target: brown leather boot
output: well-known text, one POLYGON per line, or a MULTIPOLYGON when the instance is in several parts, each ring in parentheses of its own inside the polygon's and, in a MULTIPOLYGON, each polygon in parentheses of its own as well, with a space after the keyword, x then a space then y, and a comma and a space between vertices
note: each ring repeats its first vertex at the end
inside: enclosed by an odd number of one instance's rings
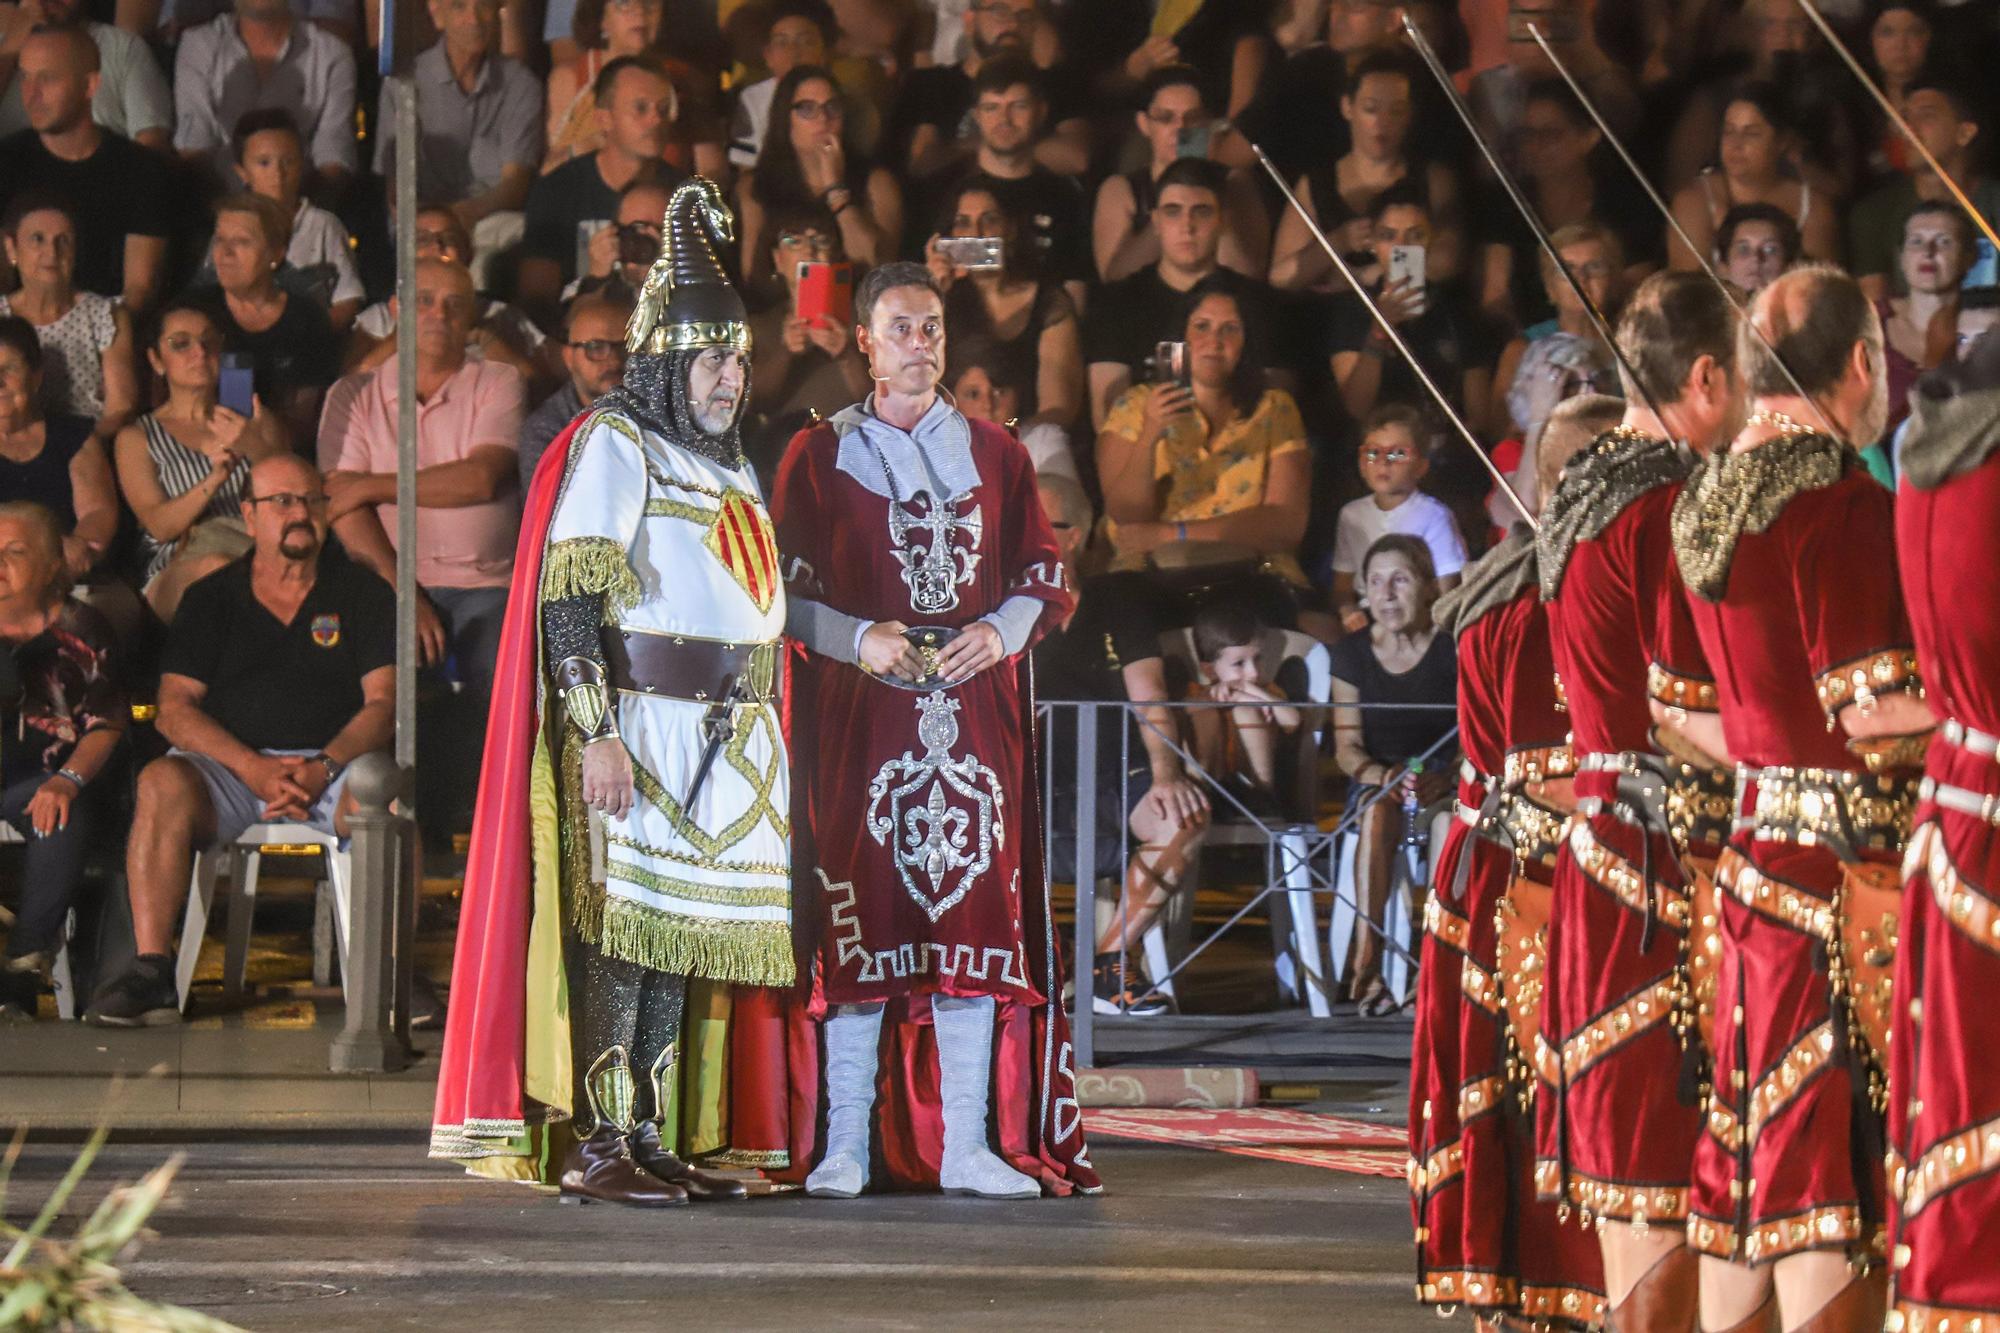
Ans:
POLYGON ((602 1201, 640 1207, 660 1207, 686 1204, 689 1194, 680 1184, 663 1181, 645 1171, 634 1159, 629 1138, 634 1126, 635 1086, 626 1050, 615 1046, 599 1055, 584 1077, 584 1092, 592 1117, 591 1130, 577 1141, 566 1157, 559 1181, 560 1197, 565 1202, 602 1201))
MULTIPOLYGON (((741 1201, 748 1198, 748 1188, 742 1181, 698 1168, 681 1160, 664 1145, 660 1118, 638 1122, 631 1136, 632 1153, 639 1165, 659 1179, 678 1185, 695 1201, 741 1201)), ((678 1045, 670 1042, 660 1053, 648 1073, 655 1116, 663 1118, 674 1103, 670 1093, 677 1076, 678 1045)))
POLYGON ((1616 1333, 1695 1333, 1698 1317, 1698 1256, 1684 1246, 1663 1257, 1639 1280, 1612 1312, 1609 1326, 1616 1333))
POLYGON ((1851 1281, 1797 1329, 1796 1333, 1861 1333, 1881 1329, 1885 1321, 1887 1306, 1887 1274, 1879 1271, 1851 1281))
POLYGON ((1776 1297, 1774 1289, 1750 1316, 1726 1329, 1716 1330, 1703 1329, 1703 1333, 1775 1333, 1776 1297))

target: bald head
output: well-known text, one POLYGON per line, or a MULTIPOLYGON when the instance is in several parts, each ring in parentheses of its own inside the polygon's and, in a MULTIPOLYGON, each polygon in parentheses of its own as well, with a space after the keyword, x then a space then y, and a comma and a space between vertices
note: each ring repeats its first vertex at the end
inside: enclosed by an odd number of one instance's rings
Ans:
POLYGON ((37 28, 25 41, 18 58, 17 75, 28 124, 42 135, 66 134, 89 121, 91 100, 97 87, 100 58, 96 44, 86 32, 78 28, 37 28))
POLYGON ((417 349, 420 368, 453 372, 464 362, 468 343, 479 318, 479 305, 472 277, 466 266, 445 258, 420 259, 416 267, 417 349))
POLYGON ((1744 330, 1739 350, 1750 394, 1756 397, 1788 396, 1800 389, 1813 396, 1832 391, 1841 382, 1856 344, 1866 342, 1879 354, 1882 336, 1879 318, 1857 282, 1845 272, 1827 265, 1807 265, 1782 275, 1752 298, 1751 317, 1765 341, 1744 330), (1797 381, 1797 388, 1784 372, 1787 366, 1797 381))

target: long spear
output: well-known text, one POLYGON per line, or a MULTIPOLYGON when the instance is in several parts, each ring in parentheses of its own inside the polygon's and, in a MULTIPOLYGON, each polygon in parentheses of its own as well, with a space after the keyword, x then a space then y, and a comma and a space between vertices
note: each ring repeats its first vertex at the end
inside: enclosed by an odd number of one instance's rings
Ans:
POLYGON ((1798 397, 1809 405, 1828 435, 1840 435, 1817 400, 1807 393, 1793 371, 1755 320, 1731 283, 1724 282, 1707 255, 1696 245, 1667 203, 1543 35, 1538 26, 1530 22, 1527 29, 1600 131, 1680 240, 1695 257, 1703 272, 1712 280, 1755 339, 1772 358, 1798 397))
POLYGON ((1435 51, 1408 13, 1403 18, 1405 33, 1446 96, 1494 174, 1530 228, 1540 246, 1584 307, 1598 334, 1620 366, 1627 381, 1654 416, 1664 424, 1665 420, 1658 402, 1621 349, 1608 320, 1557 251, 1544 224, 1512 174, 1480 132, 1471 111, 1435 51))
POLYGON ((1281 173, 1259 145, 1251 143, 1251 149, 1289 204, 1362 302, 1378 326, 1410 367, 1432 398, 1531 529, 1539 531, 1539 523, 1506 477, 1493 462, 1465 422, 1350 267, 1295 195, 1281 173))

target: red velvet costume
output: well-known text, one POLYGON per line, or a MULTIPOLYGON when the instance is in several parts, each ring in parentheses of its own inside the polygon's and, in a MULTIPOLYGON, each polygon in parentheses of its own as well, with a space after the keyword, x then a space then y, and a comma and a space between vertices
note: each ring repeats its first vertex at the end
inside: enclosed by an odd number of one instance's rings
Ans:
MULTIPOLYGON (((795 870, 802 932, 818 931, 811 1009, 820 1016, 831 1006, 888 1000, 881 1066, 882 1165, 891 1184, 935 1187, 940 1141, 937 1059, 931 1040, 929 994, 998 997, 992 1093, 1001 1154, 1057 1194, 1098 1188, 1085 1151, 1060 988, 1057 944, 1046 903, 1025 652, 951 688, 923 694, 896 687, 843 663, 808 653, 794 678, 790 737, 795 761, 795 870)), ((771 506, 791 593, 866 621, 963 627, 1022 595, 1044 604, 1030 643, 1074 607, 1052 533, 1042 514, 1031 460, 1016 438, 998 426, 974 421, 969 445, 979 484, 956 502, 954 519, 931 527, 926 495, 902 505, 904 561, 892 543, 891 501, 837 466, 842 445, 834 422, 822 423, 793 439, 779 473, 771 506), (958 592, 948 610, 922 613, 906 570, 932 543, 958 592)))
POLYGON ((1801 835, 1806 820, 1832 802, 1816 788, 1799 795, 1773 767, 1851 772, 1864 768, 1833 718, 1850 701, 1918 687, 1898 580, 1890 498, 1848 449, 1825 436, 1798 434, 1704 462, 1675 511, 1675 546, 1697 630, 1716 673, 1716 692, 1728 750, 1739 767, 1739 824, 1715 871, 1722 918, 1710 1113, 1698 1149, 1689 1242, 1697 1251, 1758 1265, 1811 1249, 1862 1251, 1878 1241, 1885 1203, 1880 1123, 1869 1103, 1868 1058, 1829 961, 1841 958, 1840 922, 1862 862, 1894 863, 1901 830, 1854 815, 1840 855, 1823 829, 1801 835))
POLYGON ((1569 709, 1579 811, 1556 861, 1542 1032, 1533 1060, 1549 1092, 1537 1102, 1537 1186, 1541 1195, 1610 1221, 1678 1224, 1686 1215, 1688 1171, 1702 1116, 1675 1021, 1686 992, 1684 955, 1691 913, 1669 836, 1643 832, 1613 813, 1618 773, 1587 770, 1623 755, 1652 756, 1648 684, 1690 708, 1703 707, 1706 670, 1673 568, 1668 518, 1686 466, 1669 444, 1620 429, 1601 437, 1570 463, 1543 522, 1541 571, 1555 658, 1569 709), (1586 523, 1570 517, 1573 510, 1594 511, 1586 523))
POLYGON ((1459 639, 1459 738, 1467 766, 1461 772, 1458 814, 1447 836, 1426 915, 1426 961, 1421 972, 1412 1104, 1413 1152, 1426 1151, 1419 1134, 1428 1129, 1430 1171, 1411 1175, 1418 1216, 1422 1299, 1549 1319, 1602 1322, 1604 1297, 1599 1249, 1583 1231, 1560 1225, 1555 1205, 1534 1197, 1532 1127, 1519 1113, 1520 1091, 1511 1081, 1496 920, 1517 865, 1546 881, 1548 869, 1535 863, 1540 851, 1552 856, 1562 816, 1525 798, 1527 783, 1568 773, 1569 753, 1531 544, 1514 538, 1480 562, 1438 613, 1459 639), (1458 861, 1473 858, 1460 894, 1458 861), (1494 785, 1505 789, 1503 798, 1479 806, 1494 785))
MULTIPOLYGON (((1898 966, 1891 1078, 1890 1127, 1899 1215, 1895 1220, 1896 1310, 1909 1332, 2000 1327, 2000 1109, 2000 1072, 1990 1059, 2000 976, 2000 839, 1992 820, 1927 799, 1919 804, 1911 840, 1898 966)), ((1941 443, 1962 452, 1934 474, 1906 469, 1895 511, 1903 587, 1933 711, 1950 720, 1932 739, 1925 771, 1930 782, 1983 798, 2000 792, 2000 767, 1990 744, 1965 731, 2000 736, 2000 614, 1992 583, 2000 565, 2000 460, 1993 392, 1968 395, 1936 413, 1921 401, 1909 440, 1927 451, 1941 443)))

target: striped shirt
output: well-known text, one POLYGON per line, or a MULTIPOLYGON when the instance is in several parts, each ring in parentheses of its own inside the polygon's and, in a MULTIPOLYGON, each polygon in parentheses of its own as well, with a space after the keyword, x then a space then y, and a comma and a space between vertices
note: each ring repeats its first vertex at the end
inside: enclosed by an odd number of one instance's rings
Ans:
MULTIPOLYGON (((211 462, 207 455, 186 445, 170 433, 154 414, 148 413, 139 418, 147 443, 148 452, 166 499, 170 500, 197 488, 210 474, 211 462)), ((194 523, 214 518, 239 517, 239 508, 249 473, 249 460, 241 458, 225 483, 216 492, 194 523)), ((149 580, 170 562, 182 539, 161 543, 142 528, 140 534, 147 557, 144 578, 149 580)))

